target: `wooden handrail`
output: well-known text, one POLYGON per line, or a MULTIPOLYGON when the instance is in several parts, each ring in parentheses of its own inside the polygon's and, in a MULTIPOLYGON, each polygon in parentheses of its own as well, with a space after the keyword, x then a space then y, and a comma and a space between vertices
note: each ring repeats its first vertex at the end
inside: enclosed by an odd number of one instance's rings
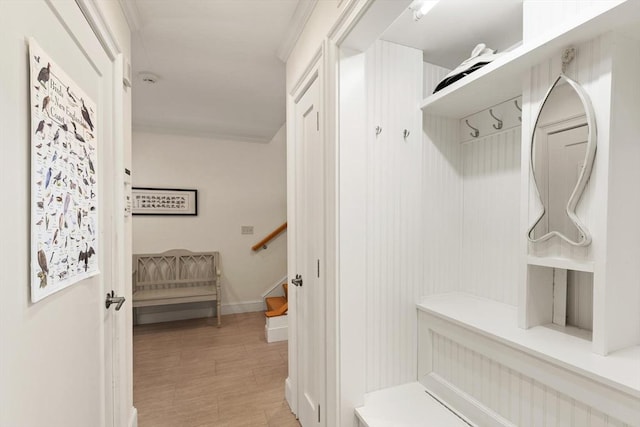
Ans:
POLYGON ((254 250, 252 251, 257 251, 264 248, 265 250, 267 246, 267 244, 285 230, 287 229, 287 221, 273 231, 250 249, 254 250))

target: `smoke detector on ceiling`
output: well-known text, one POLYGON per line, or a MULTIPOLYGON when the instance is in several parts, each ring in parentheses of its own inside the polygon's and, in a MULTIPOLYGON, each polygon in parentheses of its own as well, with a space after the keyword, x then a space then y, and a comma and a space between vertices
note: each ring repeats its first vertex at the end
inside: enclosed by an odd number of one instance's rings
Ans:
POLYGON ((137 74, 142 81, 143 82, 149 84, 155 84, 159 80, 159 76, 153 73, 149 72, 141 72, 137 74))

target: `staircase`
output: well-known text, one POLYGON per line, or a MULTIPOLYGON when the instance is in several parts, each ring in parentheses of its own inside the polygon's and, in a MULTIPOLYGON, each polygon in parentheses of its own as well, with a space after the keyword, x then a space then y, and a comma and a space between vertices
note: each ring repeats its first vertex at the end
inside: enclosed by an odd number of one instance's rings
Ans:
POLYGON ((266 319, 265 330, 265 336, 268 343, 280 341, 284 341, 288 339, 288 318, 287 314, 288 306, 288 283, 283 283, 284 296, 266 297, 265 301, 267 309, 265 312, 266 319))

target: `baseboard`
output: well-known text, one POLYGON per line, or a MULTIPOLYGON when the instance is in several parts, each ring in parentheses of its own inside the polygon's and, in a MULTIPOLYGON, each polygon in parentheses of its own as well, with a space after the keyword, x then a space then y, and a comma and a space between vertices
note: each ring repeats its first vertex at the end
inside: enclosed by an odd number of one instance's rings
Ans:
POLYGON ((428 390, 431 395, 443 404, 459 414, 463 414, 469 420, 476 425, 492 427, 517 427, 512 423, 487 407, 471 396, 434 373, 431 373, 424 376, 420 382, 428 390))
POLYGON ((297 412, 296 403, 294 400, 294 393, 291 382, 290 377, 287 377, 285 381, 285 398, 293 414, 297 416, 297 412))
POLYGON ((203 308, 172 310, 166 306, 161 306, 167 309, 166 311, 148 312, 149 313, 140 312, 142 308, 137 308, 138 312, 135 318, 135 324, 145 324, 165 322, 197 318, 210 317, 214 317, 214 309, 211 307, 207 308, 203 308))
POLYGON ((265 311, 266 307, 263 300, 259 300, 255 301, 250 301, 238 303, 223 303, 221 309, 221 314, 224 315, 241 313, 254 312, 265 311))
MULTIPOLYGON (((146 307, 141 307, 136 309, 136 314, 134 318, 134 324, 138 325, 182 320, 215 316, 215 309, 209 301, 204 303, 191 303, 146 307)), ((246 302, 222 304, 221 311, 222 315, 241 313, 265 311, 266 307, 264 301, 259 300, 246 302)))
POLYGON ((129 420, 128 427, 138 427, 138 417, 137 408, 133 407, 132 406, 129 420))

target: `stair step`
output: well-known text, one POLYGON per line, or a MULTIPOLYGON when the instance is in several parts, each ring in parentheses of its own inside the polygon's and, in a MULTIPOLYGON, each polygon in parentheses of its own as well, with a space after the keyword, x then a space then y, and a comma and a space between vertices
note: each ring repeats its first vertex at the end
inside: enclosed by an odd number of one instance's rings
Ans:
POLYGON ((280 309, 283 305, 287 303, 287 300, 283 297, 279 296, 277 297, 269 297, 265 299, 267 307, 267 311, 274 311, 280 309))

